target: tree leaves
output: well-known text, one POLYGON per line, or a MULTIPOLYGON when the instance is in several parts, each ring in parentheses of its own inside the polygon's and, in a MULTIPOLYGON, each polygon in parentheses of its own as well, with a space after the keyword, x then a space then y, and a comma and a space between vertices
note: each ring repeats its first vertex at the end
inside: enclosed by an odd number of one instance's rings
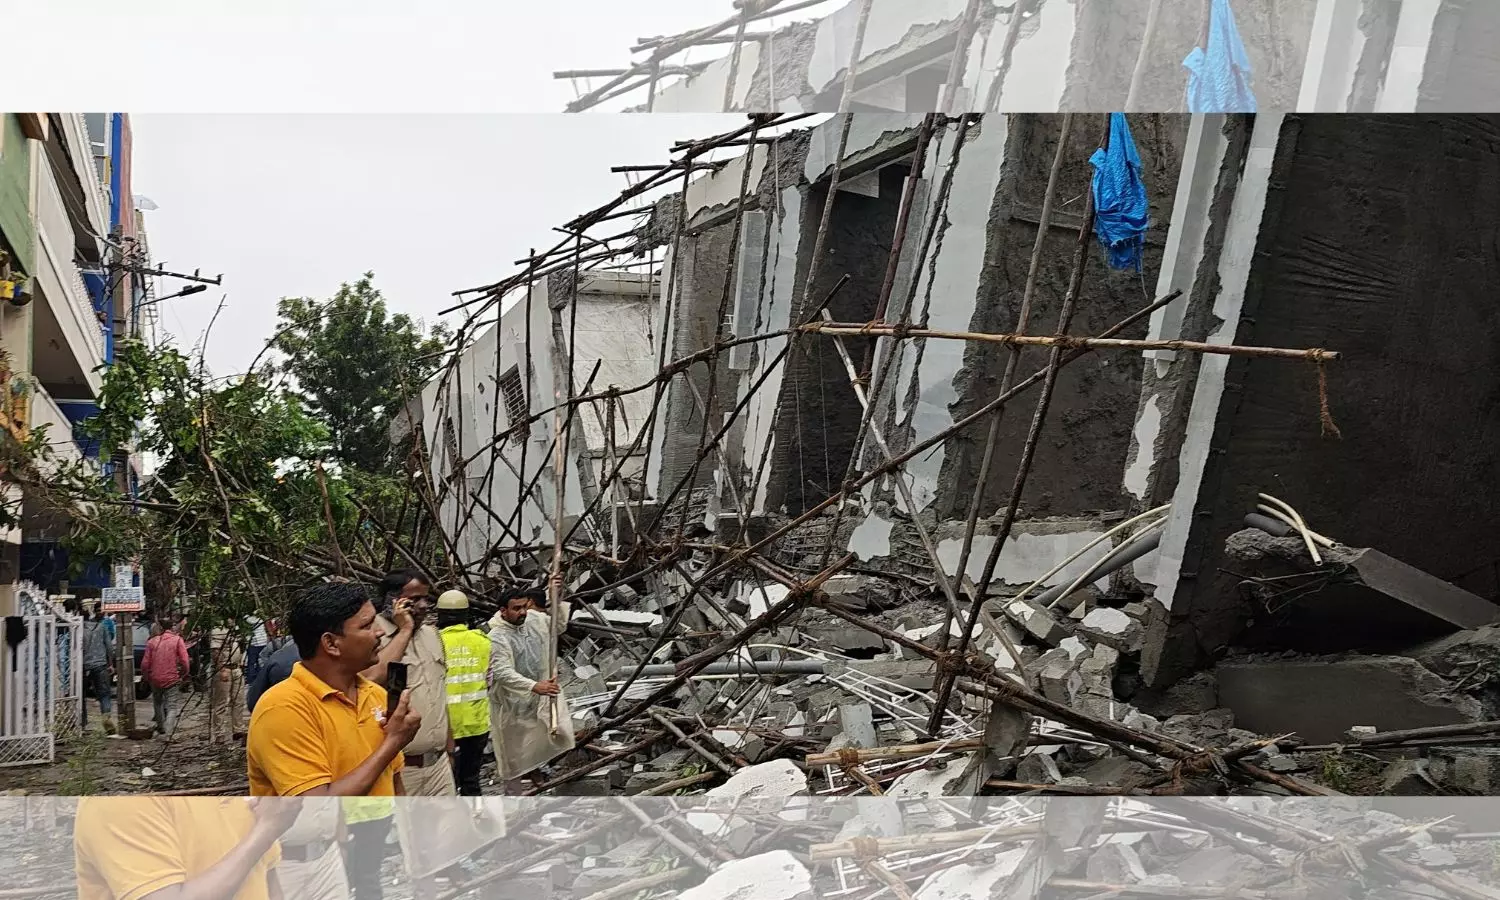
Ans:
POLYGON ((279 330, 273 345, 284 357, 279 370, 292 378, 295 391, 329 430, 332 457, 369 472, 389 471, 395 456, 388 434, 391 418, 436 370, 439 356, 451 334, 440 324, 427 331, 421 323, 404 314, 389 315, 385 299, 373 284, 374 273, 367 273, 353 284, 344 284, 333 298, 326 301, 288 297, 278 304, 279 330))

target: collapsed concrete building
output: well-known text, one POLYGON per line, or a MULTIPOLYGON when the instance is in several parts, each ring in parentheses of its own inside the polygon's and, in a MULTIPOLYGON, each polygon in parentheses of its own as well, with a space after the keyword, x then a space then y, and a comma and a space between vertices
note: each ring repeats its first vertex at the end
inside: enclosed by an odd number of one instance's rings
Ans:
MULTIPOLYGON (((851 0, 839 6, 761 0, 737 5, 741 13, 689 34, 642 39, 630 50, 643 56, 624 69, 574 69, 554 73, 580 85, 580 95, 567 111, 581 111, 620 97, 652 112, 771 111, 836 111, 852 72, 855 112, 1017 112, 1115 109, 1182 110, 1187 74, 1182 62, 1204 41, 1210 5, 1202 0, 1122 3, 1050 0, 869 0, 851 0), (816 18, 773 28, 764 22, 805 9, 816 18), (698 50, 699 62, 676 61, 687 50, 698 50)), ((1308 112, 1494 112, 1495 37, 1500 31, 1500 13, 1494 4, 1463 0, 1233 0, 1231 6, 1251 64, 1259 108, 1308 112)))
MULTIPOLYGON (((611 241, 578 237, 549 267, 536 257, 495 325, 470 329, 472 341, 415 405, 447 528, 463 570, 475 577, 530 577, 546 566, 558 522, 576 559, 609 562, 609 576, 570 581, 605 603, 597 625, 656 634, 659 663, 700 648, 662 622, 735 547, 759 546, 765 565, 721 577, 714 608, 670 621, 687 635, 726 634, 789 597, 765 572, 811 575, 847 553, 853 563, 825 587, 928 646, 944 642, 941 585, 953 585, 962 604, 987 587, 979 649, 1000 670, 1023 670, 1049 698, 1106 718, 1231 710, 1250 731, 1337 742, 1353 728, 1404 729, 1495 720, 1496 698, 1452 678, 1490 642, 1500 588, 1490 512, 1496 505, 1500 412, 1495 396, 1500 317, 1486 290, 1500 266, 1491 244, 1499 123, 1491 117, 1130 116, 1152 210, 1142 272, 1114 271, 1089 252, 1070 334, 1098 335, 1138 314, 1119 339, 1186 342, 1187 349, 1099 349, 1061 370, 1009 537, 993 554, 1033 417, 1013 409, 1000 418, 990 447, 984 425, 952 431, 1001 393, 1012 343, 808 332, 822 305, 835 323, 910 322, 935 332, 989 336, 1012 331, 1031 281, 1031 334, 1050 334, 1066 301, 1100 117, 1073 117, 1069 149, 1057 154, 1064 116, 1000 114, 957 120, 864 113, 753 141, 741 156, 669 170, 685 187, 634 208, 637 225, 611 241), (1306 514, 1305 527, 1245 539, 1247 514, 1278 528, 1267 494, 1306 514), (1213 348, 1329 348, 1339 357, 1278 358, 1213 348), (1302 535, 1330 536, 1314 566, 1302 535), (881 465, 929 444, 900 467, 900 482, 881 465), (1023 646, 1020 660, 1007 661, 1006 639, 1023 646), (1057 161, 1055 204, 1046 194, 1057 161)), ((879 667, 902 647, 812 610, 801 634, 864 674, 917 671, 879 667)), ((573 660, 591 676, 635 666, 614 651, 573 660)), ((1021 348, 1014 384, 1048 371, 1046 351, 1021 348)), ((932 668, 907 686, 926 697, 934 683, 932 668)))

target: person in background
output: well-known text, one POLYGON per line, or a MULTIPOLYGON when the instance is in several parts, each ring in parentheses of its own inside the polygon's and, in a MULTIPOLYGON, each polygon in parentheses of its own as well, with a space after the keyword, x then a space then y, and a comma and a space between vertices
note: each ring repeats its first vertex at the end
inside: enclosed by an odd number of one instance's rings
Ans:
POLYGON ((566 700, 555 680, 546 678, 551 650, 548 615, 533 610, 536 592, 524 590, 509 593, 503 606, 490 623, 491 658, 487 675, 491 713, 492 741, 501 780, 509 783, 533 772, 557 756, 574 748, 572 720, 566 700), (556 732, 552 729, 551 712, 554 701, 559 712, 556 732))
POLYGON ((245 736, 244 715, 241 699, 245 692, 243 669, 245 657, 239 638, 228 629, 223 627, 211 630, 208 642, 211 713, 210 744, 217 744, 221 732, 227 735, 226 743, 242 740, 245 736))
POLYGON ((363 585, 331 582, 306 589, 295 600, 287 620, 301 658, 288 677, 259 696, 251 721, 247 749, 247 772, 251 796, 394 796, 402 793, 402 749, 409 744, 421 728, 421 717, 412 710, 408 693, 387 716, 387 692, 360 674, 378 662, 379 633, 376 627, 376 612, 363 585))
POLYGON ((348 880, 354 900, 383 900, 382 870, 387 853, 388 839, 394 823, 395 803, 391 797, 344 797, 342 801, 342 813, 347 835, 346 852, 344 862, 348 880))
POLYGON ((346 832, 341 809, 342 798, 326 797, 302 797, 295 800, 303 806, 301 812, 291 827, 281 837, 281 860, 278 873, 285 896, 297 900, 350 900, 350 886, 344 863, 342 846, 346 832))
POLYGON ((246 619, 246 624, 251 628, 245 663, 245 681, 251 681, 258 675, 261 664, 261 657, 269 641, 269 637, 265 621, 257 615, 252 615, 246 619))
POLYGON ((442 637, 429 619, 433 601, 431 584, 418 571, 398 570, 389 573, 380 584, 380 614, 377 619, 381 640, 378 663, 360 674, 377 683, 385 683, 388 663, 401 661, 408 667, 408 694, 412 710, 422 718, 422 728, 405 750, 404 783, 409 795, 431 797, 456 796, 456 787, 449 759, 454 749, 447 708, 447 667, 442 637))
POLYGON ((444 645, 447 663, 448 716, 456 750, 453 761, 459 796, 479 796, 483 793, 480 778, 489 730, 489 712, 486 683, 490 654, 490 643, 487 635, 470 627, 470 605, 468 596, 461 591, 451 589, 440 596, 437 603, 437 623, 444 645))
POLYGON ((248 801, 244 798, 132 797, 89 797, 79 799, 73 837, 76 893, 79 900, 164 900, 201 898, 220 900, 277 900, 304 895, 285 893, 276 870, 281 859, 277 840, 295 821, 301 809, 297 801, 248 801))
MULTIPOLYGON (((96 606, 91 606, 89 617, 83 622, 82 663, 85 687, 92 689, 99 702, 105 733, 113 733, 112 679, 114 670, 115 646, 102 614, 96 606)), ((82 706, 82 725, 87 726, 88 705, 85 701, 82 706)))
POLYGON ((180 634, 181 620, 170 616, 153 628, 154 634, 148 642, 142 662, 142 672, 152 691, 154 725, 156 732, 169 740, 175 730, 180 687, 189 674, 190 662, 187 645, 180 634))
POLYGON ((295 642, 288 640, 261 660, 261 668, 254 680, 248 683, 246 693, 247 709, 253 714, 257 701, 269 688, 289 677, 295 665, 301 658, 295 642))

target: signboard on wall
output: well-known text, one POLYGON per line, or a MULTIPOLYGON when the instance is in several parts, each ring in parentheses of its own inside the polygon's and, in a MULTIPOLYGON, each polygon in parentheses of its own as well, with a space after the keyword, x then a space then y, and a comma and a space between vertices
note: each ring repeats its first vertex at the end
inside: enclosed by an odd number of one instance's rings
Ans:
POLYGON ((144 593, 141 587, 113 587, 102 589, 101 594, 101 607, 104 612, 131 613, 144 612, 144 593))

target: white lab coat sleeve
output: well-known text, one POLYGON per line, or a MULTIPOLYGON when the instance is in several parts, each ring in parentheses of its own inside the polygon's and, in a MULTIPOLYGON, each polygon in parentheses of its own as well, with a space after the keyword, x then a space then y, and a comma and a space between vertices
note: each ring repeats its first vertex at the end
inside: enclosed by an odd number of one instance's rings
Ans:
POLYGON ((519 673, 515 668, 513 651, 507 637, 497 628, 490 632, 491 652, 488 672, 491 687, 496 689, 500 688, 521 693, 530 693, 537 682, 519 673))

